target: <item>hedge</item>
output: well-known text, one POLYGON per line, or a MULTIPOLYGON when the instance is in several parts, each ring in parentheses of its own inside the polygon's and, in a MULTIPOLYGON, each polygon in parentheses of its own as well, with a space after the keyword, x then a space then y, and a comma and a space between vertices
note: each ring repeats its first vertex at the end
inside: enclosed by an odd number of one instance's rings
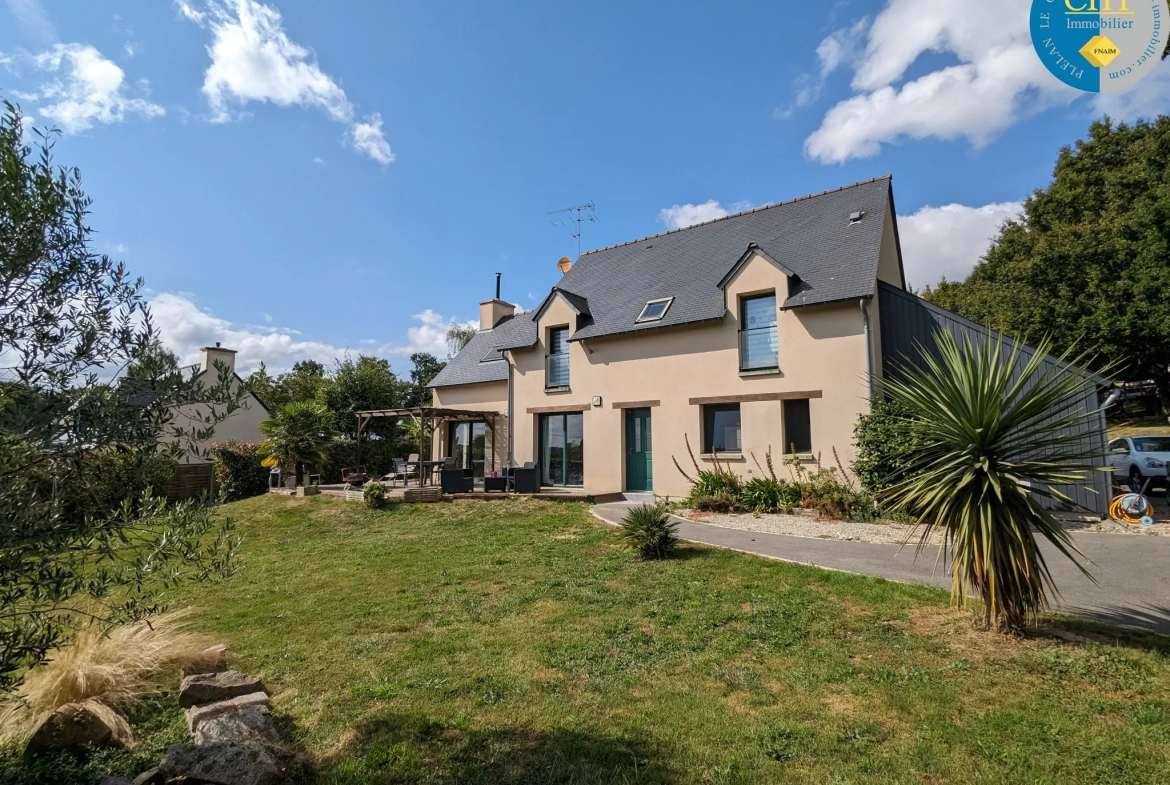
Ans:
POLYGON ((229 502, 268 493, 269 469, 262 466, 262 457, 258 451, 258 441, 216 443, 209 445, 215 464, 216 484, 229 502))

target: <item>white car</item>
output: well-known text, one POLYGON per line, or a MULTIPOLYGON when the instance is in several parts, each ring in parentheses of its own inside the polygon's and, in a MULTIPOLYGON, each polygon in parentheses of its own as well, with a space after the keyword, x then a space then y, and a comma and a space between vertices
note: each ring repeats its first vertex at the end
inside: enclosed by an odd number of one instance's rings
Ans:
POLYGON ((1154 486, 1166 487, 1167 473, 1167 466, 1170 461, 1170 435, 1127 436, 1108 443, 1109 463, 1117 474, 1126 478, 1133 493, 1151 490, 1154 486))

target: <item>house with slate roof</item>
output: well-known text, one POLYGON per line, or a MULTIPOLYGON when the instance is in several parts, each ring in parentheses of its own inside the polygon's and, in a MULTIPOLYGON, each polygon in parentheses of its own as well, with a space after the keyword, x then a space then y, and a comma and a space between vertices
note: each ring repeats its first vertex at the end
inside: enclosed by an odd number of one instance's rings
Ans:
POLYGON ((586 253, 570 266, 537 309, 523 314, 498 298, 481 303, 480 331, 431 383, 435 407, 492 413, 490 430, 482 423, 453 421, 434 439, 435 457, 466 455, 481 467, 536 464, 542 486, 577 488, 595 495, 622 493, 680 497, 689 487, 672 460, 688 467, 687 442, 701 466, 715 455, 747 477, 770 448, 777 462, 791 452, 811 463, 819 456, 830 462, 834 447, 847 467, 853 460, 852 431, 859 415, 868 412, 871 378, 882 375, 881 284, 902 292, 905 286, 890 177, 883 177, 586 253))
MULTIPOLYGON (((561 259, 562 277, 535 311, 520 313, 499 298, 481 303, 481 330, 432 382, 434 406, 457 410, 466 421, 482 410, 489 424, 452 421, 434 442, 436 456, 479 457, 479 467, 536 464, 544 488, 574 488, 595 496, 624 493, 636 499, 685 496, 690 487, 672 459, 689 470, 688 443, 701 467, 719 458, 747 479, 771 448, 775 462, 794 454, 811 465, 818 457, 832 466, 834 449, 847 469, 854 461, 853 430, 859 416, 868 412, 872 383, 905 362, 920 362, 919 347, 932 345, 932 333, 945 329, 977 340, 996 339, 992 332, 906 292, 891 178, 883 177, 582 254, 576 263, 561 259)), ((1082 485, 1065 489, 1080 505, 1097 510, 1109 497, 1107 475, 1100 471, 1082 485)), ((1086 373, 1085 399, 1070 405, 1094 412, 1102 380, 1086 373)), ((1103 443, 1103 415, 1082 425, 1084 438, 1103 443)))

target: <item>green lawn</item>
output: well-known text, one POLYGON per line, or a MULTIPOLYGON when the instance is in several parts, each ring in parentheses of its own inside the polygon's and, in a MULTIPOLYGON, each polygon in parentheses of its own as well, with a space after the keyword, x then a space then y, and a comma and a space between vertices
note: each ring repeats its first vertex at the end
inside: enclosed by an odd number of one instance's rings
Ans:
MULTIPOLYGON (((1150 636, 1096 637, 1109 643, 1073 644, 1050 638, 1010 640, 973 631, 969 616, 951 611, 940 591, 790 565, 703 547, 688 547, 667 563, 640 563, 618 547, 614 531, 592 519, 584 505, 519 500, 408 506, 377 513, 332 498, 257 498, 227 507, 246 537, 241 572, 225 583, 195 586, 172 603, 195 606, 197 627, 220 635, 240 658, 238 668, 263 675, 287 732, 317 762, 323 783, 1062 783, 1170 783, 1170 642, 1150 636)), ((141 717, 139 760, 113 755, 103 765, 131 770, 184 731, 174 708, 141 717)))

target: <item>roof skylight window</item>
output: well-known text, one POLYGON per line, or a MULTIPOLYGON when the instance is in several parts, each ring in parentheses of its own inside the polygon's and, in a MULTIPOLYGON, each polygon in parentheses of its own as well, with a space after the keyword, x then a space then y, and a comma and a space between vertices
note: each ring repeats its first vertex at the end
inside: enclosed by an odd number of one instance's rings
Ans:
POLYGON ((638 323, 661 320, 665 315, 673 301, 673 297, 667 297, 648 301, 636 321, 638 323))

